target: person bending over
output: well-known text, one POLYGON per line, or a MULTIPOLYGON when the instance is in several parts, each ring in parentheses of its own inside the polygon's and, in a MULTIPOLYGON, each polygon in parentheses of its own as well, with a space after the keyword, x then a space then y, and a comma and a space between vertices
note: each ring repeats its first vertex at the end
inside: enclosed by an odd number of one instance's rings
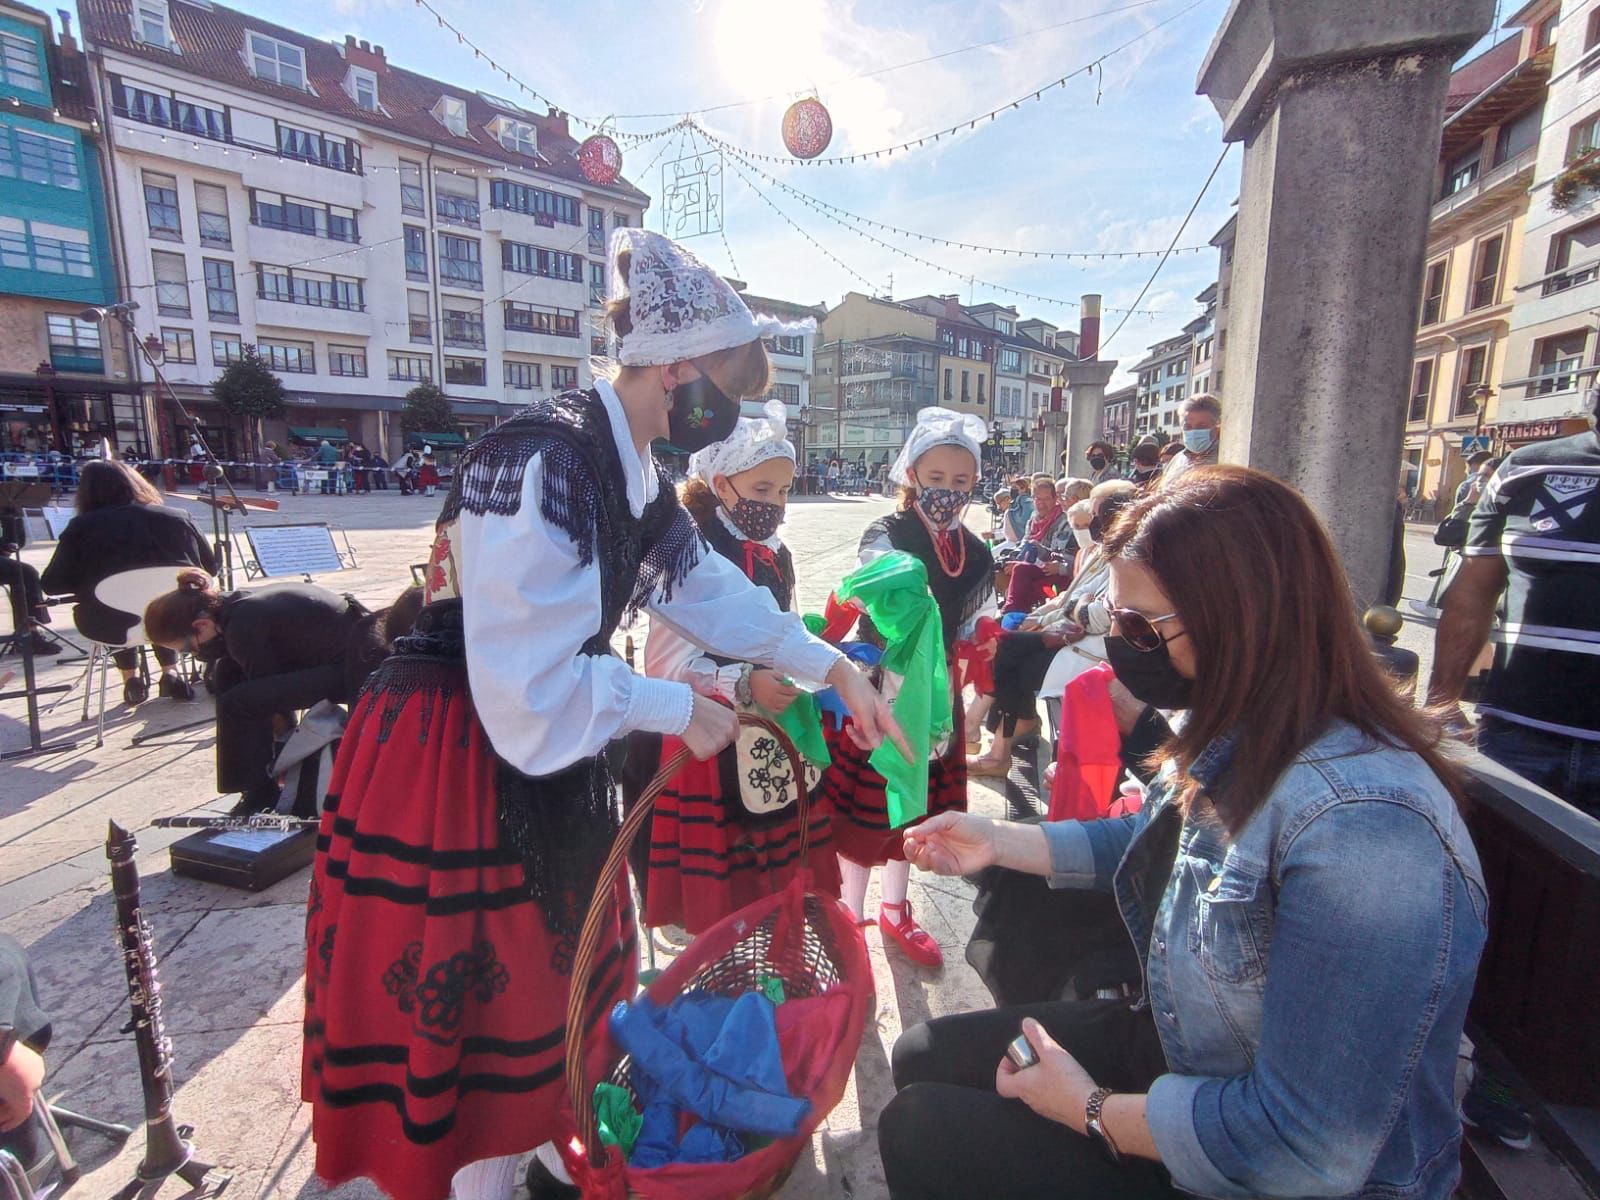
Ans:
POLYGON ((1441 748, 1442 727, 1403 699, 1369 650, 1345 574, 1325 531, 1300 495, 1268 475, 1238 467, 1197 467, 1122 515, 1106 537, 1113 630, 1106 651, 1121 680, 1139 698, 1160 708, 1189 708, 1190 720, 1162 749, 1163 765, 1139 812, 1128 818, 1023 826, 950 811, 907 831, 906 854, 921 869, 962 876, 995 864, 1049 878, 1054 886, 1112 890, 1131 931, 1146 983, 1141 1000, 1067 1001, 941 1018, 905 1033, 892 1053, 897 1094, 879 1118, 879 1144, 894 1200, 931 1197, 1293 1197, 1324 1196, 1447 1200, 1458 1182, 1461 1123, 1454 1100, 1455 1061, 1487 925, 1483 872, 1461 816, 1459 775, 1441 748), (1016 1069, 1004 1052, 1020 1031, 1039 1063, 1016 1069))

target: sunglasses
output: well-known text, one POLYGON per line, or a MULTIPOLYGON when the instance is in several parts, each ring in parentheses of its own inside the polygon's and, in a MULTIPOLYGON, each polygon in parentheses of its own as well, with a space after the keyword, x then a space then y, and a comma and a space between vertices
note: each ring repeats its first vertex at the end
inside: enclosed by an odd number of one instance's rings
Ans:
POLYGON ((1180 631, 1170 639, 1163 637, 1157 626, 1164 622, 1176 619, 1179 614, 1173 613, 1158 617, 1150 617, 1131 609, 1114 608, 1109 611, 1113 622, 1113 633, 1121 638, 1136 651, 1147 653, 1156 651, 1169 641, 1183 636, 1187 631, 1180 631))

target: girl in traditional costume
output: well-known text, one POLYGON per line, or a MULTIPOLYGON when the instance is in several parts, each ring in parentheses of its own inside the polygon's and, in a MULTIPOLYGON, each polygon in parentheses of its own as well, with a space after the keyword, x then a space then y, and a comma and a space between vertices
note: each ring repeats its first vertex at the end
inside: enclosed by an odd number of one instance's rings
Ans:
MULTIPOLYGON (((976 484, 987 427, 980 418, 935 407, 924 409, 889 474, 902 491, 897 512, 870 524, 860 541, 859 560, 863 564, 891 551, 905 551, 923 562, 941 618, 944 648, 953 681, 960 678, 954 659, 958 638, 969 632, 992 593, 993 560, 987 545, 964 525, 962 517, 976 484)), ((879 930, 917 965, 940 967, 944 958, 936 941, 916 922, 907 895, 909 868, 903 852, 903 829, 890 829, 885 781, 867 762, 868 757, 842 729, 829 736, 833 761, 822 777, 822 795, 833 805, 833 839, 841 860, 842 898, 861 922, 871 867, 882 866, 879 930)), ((965 811, 967 802, 964 714, 959 691, 952 687, 953 732, 929 762, 928 815, 951 809, 965 811)), ((863 633, 869 640, 876 636, 868 619, 862 618, 863 633)))
MULTIPOLYGON (((838 896, 839 876, 825 805, 808 807, 809 853, 801 859, 798 797, 816 781, 803 769, 798 780, 771 735, 746 729, 736 743, 711 760, 686 764, 657 801, 649 839, 641 839, 645 924, 651 927, 678 926, 697 934, 742 906, 784 887, 797 868, 809 868, 814 890, 838 896)), ((795 475, 795 448, 786 435, 786 411, 781 401, 769 401, 763 418, 741 420, 730 438, 693 455, 680 497, 710 546, 770 594, 782 612, 795 609, 795 573, 791 552, 777 535, 795 475)), ((652 620, 645 651, 646 675, 689 683, 698 694, 770 717, 778 717, 803 698, 793 682, 776 670, 707 653, 663 621, 652 620)), ((639 735, 639 766, 630 761, 630 775, 640 781, 678 750, 679 739, 639 735)))
MULTIPOLYGON (((397 1200, 441 1200, 453 1187, 458 1200, 502 1200, 511 1193, 517 1156, 574 1130, 562 1080, 567 992, 578 932, 616 827, 609 745, 634 730, 678 736, 701 759, 716 755, 738 732, 734 712, 675 680, 638 677, 610 647, 624 615, 640 610, 722 654, 839 687, 868 743, 899 732, 872 685, 722 555, 712 553, 648 451, 656 437, 693 452, 732 431, 740 399, 767 391, 769 368, 760 338, 785 331, 771 319, 757 320, 730 286, 691 255, 656 233, 617 229, 610 244, 611 306, 620 372, 522 411, 464 451, 437 526, 423 611, 354 707, 328 794, 309 901, 303 1095, 311 1105, 318 1174, 334 1183, 365 1175, 397 1200)), ((625 880, 618 880, 585 1027, 595 1076, 601 1076, 605 1013, 636 986, 636 932, 625 880)))

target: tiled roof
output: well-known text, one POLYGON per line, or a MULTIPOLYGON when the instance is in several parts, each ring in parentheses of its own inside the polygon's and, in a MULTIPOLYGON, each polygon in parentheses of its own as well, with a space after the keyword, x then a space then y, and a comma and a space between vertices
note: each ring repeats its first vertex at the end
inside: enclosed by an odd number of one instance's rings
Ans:
MULTIPOLYGON (((484 129, 495 117, 507 114, 468 88, 454 86, 386 63, 375 66, 382 113, 361 109, 343 87, 350 64, 336 45, 220 5, 199 6, 179 0, 170 0, 171 32, 180 54, 136 41, 132 35, 131 0, 80 0, 79 13, 86 42, 172 69, 327 114, 368 127, 418 139, 587 186, 576 162, 577 140, 570 135, 564 115, 510 114, 536 127, 540 162, 506 149, 484 129), (243 54, 246 31, 254 31, 303 48, 307 78, 315 94, 255 78, 247 68, 243 54), (458 138, 433 117, 431 110, 445 93, 466 104, 467 134, 458 138)), ((645 205, 649 198, 622 178, 612 188, 645 205)), ((363 54, 360 66, 372 60, 363 54)))
POLYGON ((1445 112, 1447 116, 1463 106, 1519 64, 1520 38, 1511 37, 1503 40, 1453 72, 1448 86, 1445 112))
POLYGON ((741 290, 740 294, 751 311, 757 314, 764 314, 787 319, 799 319, 812 318, 820 321, 827 314, 825 305, 808 306, 791 301, 755 295, 741 290))

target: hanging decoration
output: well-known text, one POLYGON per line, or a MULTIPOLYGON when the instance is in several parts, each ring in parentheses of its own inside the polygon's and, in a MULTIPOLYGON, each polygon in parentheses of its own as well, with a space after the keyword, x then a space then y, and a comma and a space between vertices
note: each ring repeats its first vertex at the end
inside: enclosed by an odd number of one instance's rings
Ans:
POLYGON ((579 168, 586 180, 599 186, 609 186, 620 177, 622 166, 622 154, 616 142, 607 133, 595 133, 586 138, 579 146, 577 153, 579 168))
POLYGON ((662 163, 661 204, 662 232, 675 240, 721 232, 723 227, 724 177, 724 160, 720 149, 703 150, 696 148, 691 154, 662 163))
POLYGON ((807 97, 790 105, 782 118, 782 136, 785 146, 794 157, 804 160, 812 159, 823 153, 831 142, 833 125, 829 111, 817 97, 807 97))

